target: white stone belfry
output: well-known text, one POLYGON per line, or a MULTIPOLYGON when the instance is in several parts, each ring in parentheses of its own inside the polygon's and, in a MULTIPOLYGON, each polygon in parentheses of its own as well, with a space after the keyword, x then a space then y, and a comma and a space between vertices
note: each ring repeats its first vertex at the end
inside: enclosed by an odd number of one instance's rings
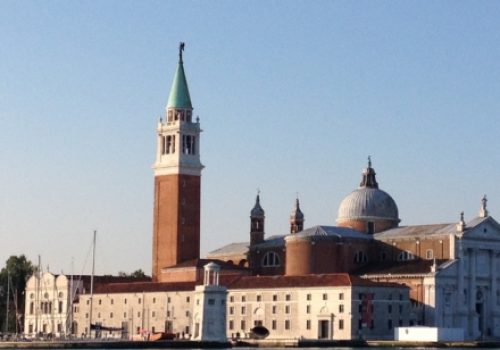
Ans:
POLYGON ((192 339, 202 341, 210 341, 227 342, 226 329, 226 310, 227 288, 219 285, 219 276, 220 266, 213 262, 211 262, 204 266, 204 284, 196 286, 194 298, 193 316, 193 325, 194 335, 192 339))

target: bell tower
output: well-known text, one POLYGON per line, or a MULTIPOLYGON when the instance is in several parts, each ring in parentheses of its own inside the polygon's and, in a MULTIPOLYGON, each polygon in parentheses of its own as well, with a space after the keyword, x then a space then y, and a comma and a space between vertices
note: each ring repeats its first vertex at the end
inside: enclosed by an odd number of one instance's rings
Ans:
POLYGON ((260 193, 258 193, 256 199, 255 205, 251 211, 250 218, 251 225, 250 230, 250 246, 263 242, 265 233, 264 229, 265 213, 260 204, 260 193))
POLYGON ((199 119, 193 120, 193 110, 183 65, 184 42, 179 45, 179 62, 175 73, 166 108, 165 120, 160 119, 157 125, 157 140, 156 159, 153 166, 155 179, 154 194, 154 214, 152 276, 154 281, 159 281, 162 268, 174 266, 182 262, 199 258, 200 252, 200 199, 201 171, 203 167, 200 161, 200 128, 199 119))

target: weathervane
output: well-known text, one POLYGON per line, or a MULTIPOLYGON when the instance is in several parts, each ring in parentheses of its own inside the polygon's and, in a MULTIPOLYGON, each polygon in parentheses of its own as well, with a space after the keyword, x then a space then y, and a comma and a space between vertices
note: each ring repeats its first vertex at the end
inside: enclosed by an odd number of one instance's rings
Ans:
POLYGON ((184 50, 185 44, 184 42, 180 42, 179 45, 179 62, 181 63, 183 62, 182 57, 182 53, 184 50))

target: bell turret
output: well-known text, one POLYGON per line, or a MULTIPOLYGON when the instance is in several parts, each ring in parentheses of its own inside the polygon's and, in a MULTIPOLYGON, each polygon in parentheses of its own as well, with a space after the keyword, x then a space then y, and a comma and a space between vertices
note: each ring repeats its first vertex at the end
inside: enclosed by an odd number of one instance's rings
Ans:
POLYGON ((304 227, 303 225, 304 223, 304 215, 300 208, 299 200, 297 197, 296 200, 295 205, 291 213, 290 218, 290 233, 293 234, 302 231, 304 227))
POLYGON ((265 213, 260 204, 260 192, 257 195, 255 204, 250 214, 251 225, 250 238, 250 244, 251 246, 255 244, 260 243, 264 241, 264 229, 265 213))

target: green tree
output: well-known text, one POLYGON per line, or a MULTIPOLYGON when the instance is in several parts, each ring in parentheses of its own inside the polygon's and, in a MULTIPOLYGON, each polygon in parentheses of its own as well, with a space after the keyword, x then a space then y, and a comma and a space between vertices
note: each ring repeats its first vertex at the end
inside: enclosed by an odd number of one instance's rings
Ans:
POLYGON ((6 262, 0 273, 0 331, 5 331, 6 327, 7 305, 7 296, 9 296, 8 304, 9 308, 8 332, 22 332, 24 309, 24 292, 28 278, 32 275, 35 270, 32 263, 23 255, 18 256, 11 256, 6 262))
POLYGON ((141 269, 139 269, 129 274, 125 272, 122 271, 118 272, 118 276, 123 277, 139 278, 143 278, 147 277, 143 270, 141 269))

